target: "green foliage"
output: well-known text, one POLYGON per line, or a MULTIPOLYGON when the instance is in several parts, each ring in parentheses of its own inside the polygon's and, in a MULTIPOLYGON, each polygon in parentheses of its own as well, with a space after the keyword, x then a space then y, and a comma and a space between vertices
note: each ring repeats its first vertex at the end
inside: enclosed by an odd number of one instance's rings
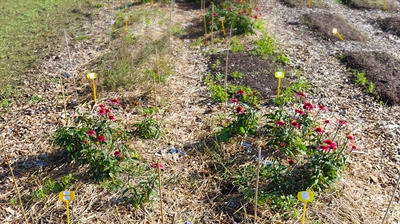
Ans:
POLYGON ((74 180, 73 176, 70 174, 64 176, 58 181, 55 180, 51 178, 47 179, 44 185, 39 189, 31 193, 31 197, 32 197, 38 200, 41 200, 51 193, 58 193, 71 187, 73 183, 71 182, 74 180))
POLYGON ((211 68, 214 69, 218 68, 221 64, 220 60, 218 59, 216 59, 215 63, 212 64, 211 68))
POLYGON ((136 132, 139 137, 145 139, 157 139, 162 135, 162 131, 157 121, 148 116, 146 116, 144 120, 142 122, 135 124, 134 123, 134 127, 138 127, 137 128, 136 132))
POLYGON ((66 152, 69 159, 75 161, 77 165, 89 165, 89 173, 94 180, 114 179, 123 172, 130 169, 136 159, 133 155, 136 153, 126 146, 127 141, 126 132, 119 128, 118 124, 113 121, 115 118, 111 110, 102 103, 98 109, 99 116, 92 117, 86 114, 77 118, 78 125, 71 127, 61 127, 56 132, 55 142, 59 145, 62 150, 66 152))
POLYGON ((157 179, 157 175, 153 175, 135 185, 131 185, 123 191, 123 201, 132 205, 135 209, 140 209, 140 205, 145 203, 152 202, 152 196, 154 193, 154 189, 157 185, 158 183, 157 179))
POLYGON ((368 85, 367 89, 367 93, 372 94, 374 93, 375 89, 375 84, 373 82, 369 82, 368 85))
POLYGON ((255 43, 255 49, 253 50, 253 54, 261 57, 266 58, 271 55, 275 54, 276 47, 275 40, 272 36, 269 36, 267 32, 264 32, 260 39, 256 40, 255 43))
POLYGON ((366 79, 365 74, 366 73, 362 72, 355 71, 356 79, 356 84, 363 86, 367 84, 367 77, 366 79))
POLYGON ((282 64, 282 65, 286 65, 289 64, 290 60, 286 55, 281 52, 277 53, 276 56, 275 61, 276 61, 282 64))
POLYGON ((282 90, 279 97, 275 98, 272 99, 272 101, 275 105, 279 106, 283 106, 288 104, 294 101, 294 99, 293 94, 296 93, 301 92, 305 92, 310 89, 310 84, 303 77, 302 79, 299 72, 299 75, 293 74, 293 76, 295 79, 291 84, 282 90))
POLYGON ((231 75, 233 79, 240 79, 244 77, 244 74, 237 71, 233 71, 231 75))
POLYGON ((255 23, 260 15, 258 8, 253 8, 248 4, 243 4, 239 2, 226 2, 219 6, 214 6, 214 15, 211 7, 209 7, 206 16, 206 20, 207 28, 208 32, 220 30, 222 30, 222 24, 219 19, 223 16, 225 18, 224 23, 225 30, 228 30, 231 26, 238 34, 255 34, 256 23, 255 23))
POLYGON ((244 51, 243 45, 240 40, 237 36, 233 36, 230 44, 232 53, 239 53, 244 51))

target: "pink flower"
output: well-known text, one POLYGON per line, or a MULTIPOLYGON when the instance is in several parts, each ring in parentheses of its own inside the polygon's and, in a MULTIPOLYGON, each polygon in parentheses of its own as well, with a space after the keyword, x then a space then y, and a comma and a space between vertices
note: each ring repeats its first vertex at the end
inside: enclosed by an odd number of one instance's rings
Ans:
POLYGON ((324 111, 326 111, 326 109, 323 105, 319 104, 318 105, 317 107, 321 110, 324 111))
POLYGON ((247 93, 243 90, 238 90, 236 93, 236 95, 244 95, 247 93))
POLYGON ((236 108, 236 112, 239 113, 244 113, 244 108, 240 106, 239 106, 237 107, 236 108))
POLYGON ((242 12, 238 12, 238 15, 242 15, 242 12))
POLYGON ((353 145, 355 144, 351 144, 349 145, 351 150, 353 151, 357 151, 358 150, 357 146, 353 145))
POLYGON ((347 126, 347 122, 344 120, 339 119, 338 122, 340 124, 344 126, 347 126))
POLYGON ((332 123, 328 120, 324 120, 323 123, 327 124, 331 124, 332 123))
POLYGON ((240 101, 236 98, 231 98, 230 101, 232 103, 237 103, 240 101))
POLYGON ((292 121, 290 124, 291 126, 296 128, 299 129, 299 125, 297 121, 292 121))
POLYGON ((96 131, 92 130, 88 130, 86 133, 87 135, 92 136, 96 135, 96 131))
POLYGON ((112 121, 115 121, 116 119, 116 117, 112 115, 109 115, 109 119, 112 121))
POLYGON ((206 22, 210 25, 212 25, 212 21, 210 21, 206 22))
POLYGON ((329 149, 336 150, 337 145, 336 145, 335 141, 334 143, 331 139, 327 139, 322 142, 326 144, 331 148, 329 149))
POLYGON ((109 108, 105 109, 101 109, 98 111, 98 115, 102 116, 103 115, 107 114, 107 109, 109 108))
POLYGON ((274 123, 278 126, 282 126, 281 127, 285 125, 285 122, 281 121, 277 121, 274 123))
POLYGON ((356 140, 352 135, 348 134, 347 133, 346 137, 349 141, 353 141, 356 140))
POLYGON ((114 156, 117 158, 123 158, 123 155, 121 151, 117 150, 115 151, 114 152, 114 156))
POLYGON ((106 141, 106 137, 102 135, 98 135, 100 136, 97 136, 96 140, 99 142, 103 142, 106 141))
POLYGON ((329 151, 330 149, 330 148, 327 144, 324 144, 317 146, 317 149, 323 151, 329 151))
POLYGON ((106 107, 106 105, 104 104, 99 104, 98 107, 102 109, 105 109, 106 107))
POLYGON ((243 14, 247 14, 247 10, 245 8, 243 11, 243 14))
POLYGON ((306 102, 305 104, 304 102, 303 109, 308 110, 313 110, 314 108, 314 107, 310 102, 306 102))
POLYGON ((307 97, 305 93, 303 92, 298 92, 300 93, 295 94, 300 97, 305 98, 307 97))
POLYGON ((304 112, 305 111, 295 108, 294 111, 295 109, 295 113, 297 113, 301 115, 307 114, 304 112))
POLYGON ((151 167, 156 168, 157 168, 157 165, 160 169, 164 169, 164 165, 160 163, 155 163, 151 164, 151 167))
POLYGON ((116 98, 112 98, 114 99, 109 100, 109 103, 114 105, 118 105, 119 103, 119 102, 116 98))
POLYGON ((257 7, 253 9, 256 11, 259 11, 259 8, 257 7))
POLYGON ((324 134, 325 131, 320 127, 318 127, 313 130, 313 131, 320 135, 324 134))
POLYGON ((217 17, 218 15, 215 11, 213 14, 213 17, 217 17))
POLYGON ((227 10, 230 11, 233 9, 229 6, 228 8, 227 6, 227 10))

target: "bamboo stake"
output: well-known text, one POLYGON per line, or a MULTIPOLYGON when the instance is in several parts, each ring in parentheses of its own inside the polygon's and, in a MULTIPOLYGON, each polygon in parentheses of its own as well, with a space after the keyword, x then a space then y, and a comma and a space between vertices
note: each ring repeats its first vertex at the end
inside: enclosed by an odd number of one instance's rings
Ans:
POLYGON ((157 160, 157 169, 158 177, 159 185, 158 183, 159 189, 160 205, 161 216, 162 220, 162 224, 164 224, 164 217, 163 213, 162 200, 162 189, 161 176, 160 165, 157 160))
POLYGON ((399 171, 399 176, 397 181, 396 186, 391 197, 389 204, 386 211, 383 219, 381 224, 384 224, 384 222, 386 218, 391 205, 396 192, 399 186, 400 178, 400 173, 399 171))
MULTIPOLYGON (((156 56, 156 60, 157 72, 159 79, 158 81, 161 82, 161 77, 159 65, 158 58, 158 53, 157 48, 155 48, 156 56)), ((160 89, 160 102, 162 98, 161 88, 160 89)), ((160 103, 159 104, 160 106, 160 103)))
POLYGON ((213 44, 213 32, 214 18, 214 4, 212 4, 212 17, 211 15, 212 20, 211 35, 211 44, 213 44))
POLYGON ((19 201, 21 210, 23 214, 24 219, 26 224, 28 224, 28 221, 25 212, 22 202, 20 193, 18 187, 17 182, 15 177, 10 163, 8 158, 7 153, 5 148, 3 139, 1 131, 0 132, 0 137, 2 145, 3 152, 5 157, 5 159, 9 168, 10 172, 12 175, 12 177, 15 187, 19 201))
POLYGON ((72 74, 73 67, 72 65, 72 61, 70 53, 69 46, 67 38, 66 30, 64 28, 64 36, 66 44, 67 51, 69 60, 70 69, 70 73, 73 78, 75 93, 75 99, 73 100, 73 104, 75 104, 78 97, 78 94, 76 84, 76 79, 74 74, 72 74))
MULTIPOLYGON (((224 85, 224 93, 226 97, 227 95, 227 84, 228 68, 228 57, 229 49, 226 54, 226 66, 225 70, 224 85)), ((224 113, 226 116, 227 105, 227 101, 225 101, 225 108, 224 113)))
POLYGON ((67 112, 66 103, 64 89, 62 78, 62 75, 60 78, 61 88, 63 100, 64 106, 64 118, 67 119, 67 112))
POLYGON ((257 223, 257 213, 258 197, 259 180, 260 167, 261 159, 261 146, 258 151, 258 160, 257 173, 256 182, 255 197, 255 201, 254 218, 254 223, 257 223))

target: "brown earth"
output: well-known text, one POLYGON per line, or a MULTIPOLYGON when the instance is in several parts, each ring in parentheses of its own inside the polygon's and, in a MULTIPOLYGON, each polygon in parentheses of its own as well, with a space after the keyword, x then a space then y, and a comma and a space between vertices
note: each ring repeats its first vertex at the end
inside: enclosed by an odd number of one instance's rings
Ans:
POLYGON ((400 17, 396 16, 398 17, 393 17, 381 18, 377 19, 376 24, 381 28, 383 32, 387 32, 398 36, 400 37, 400 17))
POLYGON ((332 33, 332 28, 337 28, 340 34, 344 40, 352 40, 361 42, 366 41, 366 37, 359 31, 350 25, 348 23, 345 19, 340 16, 335 14, 325 13, 310 13, 303 16, 303 22, 312 30, 313 30, 315 35, 323 39, 327 40, 331 40, 340 41, 340 39, 337 35, 332 33))
POLYGON ((367 79, 375 84, 375 89, 381 100, 389 105, 400 105, 400 60, 384 52, 351 52, 346 54, 343 60, 349 68, 364 72, 367 79))

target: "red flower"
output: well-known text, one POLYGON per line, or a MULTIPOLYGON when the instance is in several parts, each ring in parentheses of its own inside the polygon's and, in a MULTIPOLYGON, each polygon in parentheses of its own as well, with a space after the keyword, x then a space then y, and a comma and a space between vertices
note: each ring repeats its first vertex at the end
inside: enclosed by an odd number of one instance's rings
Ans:
POLYGON ((352 135, 348 134, 346 135, 346 139, 348 139, 350 141, 354 141, 355 139, 352 135))
POLYGON ((314 107, 310 102, 306 102, 305 104, 304 102, 303 109, 308 110, 313 110, 314 108, 314 107))
POLYGON ((123 156, 122 152, 118 150, 114 151, 114 156, 117 158, 122 158, 123 156))
POLYGON ((106 105, 104 104, 99 104, 98 107, 102 109, 105 109, 106 107, 106 105))
POLYGON ((237 107, 236 108, 236 112, 239 113, 244 113, 244 108, 240 106, 239 106, 237 107))
POLYGON ((274 123, 278 126, 284 126, 285 124, 285 122, 281 121, 277 121, 274 123))
POLYGON ((334 142, 330 139, 327 139, 322 142, 326 144, 331 148, 329 149, 336 150, 336 143, 334 142))
POLYGON ((340 124, 344 126, 347 126, 347 122, 344 120, 339 119, 338 122, 340 124))
POLYGON ((350 149, 353 151, 357 151, 358 149, 355 145, 351 144, 350 145, 350 149))
POLYGON ((102 116, 103 115, 107 114, 107 109, 109 108, 105 109, 101 109, 98 111, 98 115, 102 116))
POLYGON ((232 103, 237 103, 240 101, 236 98, 231 98, 230 101, 232 103))
POLYGON ((314 129, 314 133, 315 132, 320 135, 321 135, 325 132, 324 131, 321 127, 318 127, 314 129))
POLYGON ((295 111, 295 113, 297 113, 301 115, 304 115, 306 113, 304 111, 296 108, 294 109, 295 111))
POLYGON ((159 163, 155 163, 151 164, 151 167, 156 168, 157 168, 157 165, 160 169, 164 169, 164 165, 159 163))
POLYGON ((218 15, 215 11, 213 14, 213 17, 219 16, 218 15))
POLYGON ((114 105, 118 105, 119 103, 119 102, 116 98, 112 98, 114 99, 109 100, 109 103, 114 105))
POLYGON ((236 95, 244 95, 247 93, 243 90, 238 90, 236 93, 236 95))
POLYGON ((242 15, 242 12, 238 12, 238 15, 242 15))
POLYGON ((326 124, 330 124, 332 123, 328 120, 327 120, 322 121, 326 124))
POLYGON ((247 10, 245 8, 243 11, 243 14, 247 14, 247 10))
POLYGON ((96 140, 99 142, 103 142, 106 141, 106 137, 102 135, 98 135, 100 136, 97 136, 96 140))
POLYGON ((227 10, 230 11, 233 9, 229 6, 228 8, 227 6, 227 10))
POLYGON ((326 108, 322 105, 318 104, 318 108, 323 111, 326 111, 326 108))
POLYGON ((116 117, 112 115, 109 115, 109 119, 112 121, 115 121, 116 119, 116 117))
POLYGON ((298 92, 300 93, 295 94, 300 97, 305 98, 307 97, 305 93, 303 92, 298 92))
POLYGON ((290 124, 291 126, 296 128, 299 129, 299 125, 297 121, 292 121, 290 124))
POLYGON ((323 144, 316 147, 318 148, 316 149, 324 151, 329 151, 330 150, 330 146, 327 145, 327 144, 323 144))
POLYGON ((288 159, 289 164, 292 165, 295 163, 294 161, 290 159, 289 161, 288 159))
POLYGON ((259 8, 257 7, 253 9, 256 11, 259 11, 259 8))
POLYGON ((285 147, 287 144, 285 142, 281 142, 279 145, 282 147, 285 147))
POLYGON ((92 130, 88 130, 86 133, 87 135, 92 136, 96 135, 96 131, 92 130))
POLYGON ((83 143, 84 144, 88 144, 90 142, 88 140, 84 140, 83 143))

